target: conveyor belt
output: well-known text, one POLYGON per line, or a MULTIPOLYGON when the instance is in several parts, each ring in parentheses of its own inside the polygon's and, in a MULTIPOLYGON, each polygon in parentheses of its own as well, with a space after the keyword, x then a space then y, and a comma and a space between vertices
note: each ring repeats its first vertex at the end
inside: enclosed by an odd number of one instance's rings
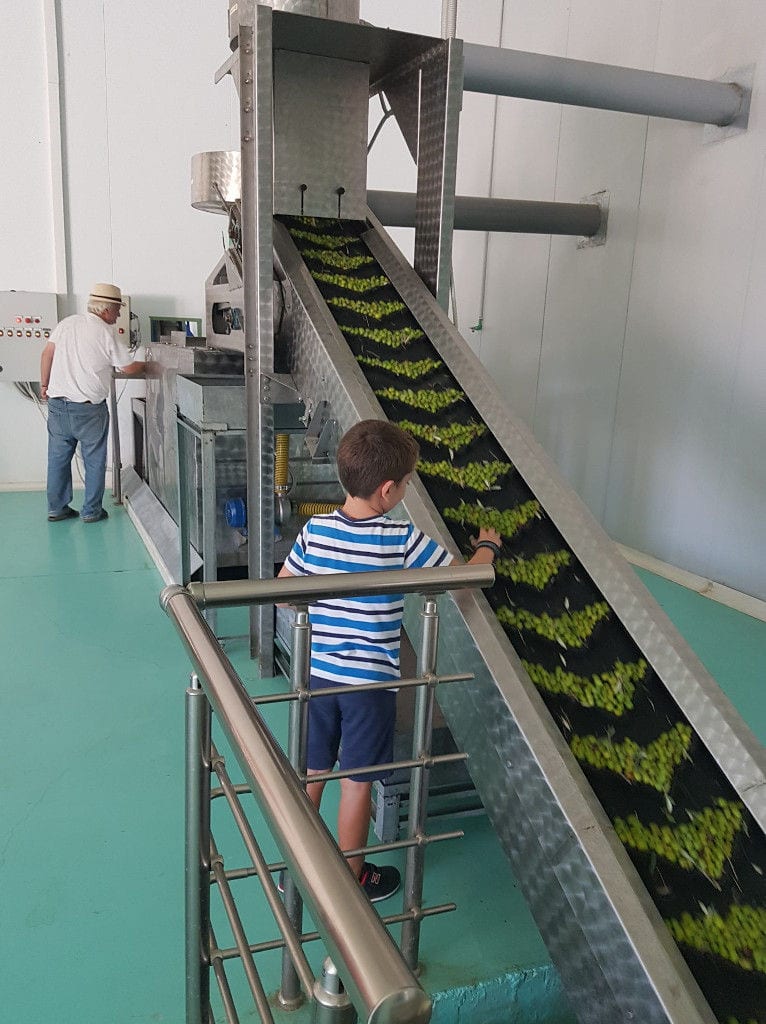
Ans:
POLYGON ((470 755, 469 768, 582 1020, 766 1022, 766 859, 763 752, 611 545, 522 427, 514 423, 471 352, 376 224, 290 219, 285 225, 304 262, 278 226, 275 245, 291 286, 295 337, 294 374, 305 397, 328 400, 343 429, 360 416, 384 414, 417 437, 421 446, 420 481, 427 495, 408 500, 407 511, 421 525, 469 553, 469 537, 481 525, 494 525, 504 538, 495 587, 485 595, 455 600, 449 644, 456 668, 477 670, 477 684, 453 689, 439 699, 458 742, 470 755))

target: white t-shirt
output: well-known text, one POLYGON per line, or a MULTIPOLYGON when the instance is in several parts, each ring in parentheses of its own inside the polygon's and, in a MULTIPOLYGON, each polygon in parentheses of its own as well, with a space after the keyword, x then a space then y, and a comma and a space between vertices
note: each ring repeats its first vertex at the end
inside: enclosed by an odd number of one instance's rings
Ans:
POLYGON ((99 403, 108 397, 112 368, 128 366, 133 360, 131 353, 114 337, 113 328, 93 313, 69 315, 51 332, 50 341, 55 347, 48 388, 48 398, 64 398, 74 402, 86 402, 99 403))

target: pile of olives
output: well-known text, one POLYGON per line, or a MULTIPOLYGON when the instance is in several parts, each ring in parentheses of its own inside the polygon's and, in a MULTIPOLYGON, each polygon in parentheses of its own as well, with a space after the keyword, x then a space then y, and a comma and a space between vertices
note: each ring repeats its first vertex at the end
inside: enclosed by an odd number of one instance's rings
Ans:
POLYGON ((313 271, 312 275, 314 279, 346 290, 363 293, 383 287, 389 283, 387 278, 383 276, 355 277, 342 274, 317 271, 313 271))
POLYGON ((691 727, 684 723, 676 723, 672 728, 644 747, 629 738, 615 744, 609 737, 583 736, 573 735, 569 745, 577 759, 595 768, 613 771, 629 781, 645 784, 663 793, 669 792, 676 768, 688 754, 692 733, 691 727))
POLYGON ((686 911, 677 918, 666 919, 666 923, 674 939, 701 952, 713 953, 736 964, 744 970, 766 972, 766 908, 732 904, 724 917, 711 908, 706 908, 702 916, 695 918, 686 911))
POLYGON ((508 559, 498 559, 495 563, 495 570, 497 575, 510 579, 515 583, 522 583, 539 591, 543 591, 548 584, 558 573, 561 568, 570 564, 572 559, 571 553, 564 549, 553 552, 541 552, 529 558, 519 557, 508 559))
POLYGON ((537 664, 521 661, 533 683, 547 692, 564 695, 574 700, 584 707, 596 707, 617 717, 632 709, 636 685, 646 675, 648 664, 641 658, 638 662, 627 663, 617 660, 611 670, 588 677, 578 675, 558 665, 552 672, 537 664))
POLYGON ((342 326, 341 329, 344 334, 354 337, 360 337, 391 348, 404 348, 413 341, 422 338, 424 335, 422 330, 410 327, 406 327, 396 330, 373 328, 366 328, 347 326, 342 326))
POLYGON ((371 256, 360 254, 353 255, 330 249, 309 249, 302 251, 302 257, 312 259, 325 265, 345 270, 353 270, 375 262, 371 256))
POLYGON ((533 499, 513 508, 504 510, 461 502, 457 508, 447 507, 443 509, 442 514, 445 519, 478 528, 494 529, 504 537, 511 538, 532 519, 541 517, 541 506, 537 500, 533 499))
POLYGON ((420 389, 416 391, 411 389, 400 390, 392 387, 376 390, 375 393, 378 397, 391 401, 399 402, 421 410, 433 413, 442 412, 464 399, 464 392, 449 387, 440 392, 432 389, 420 389))
POLYGON ((397 300, 385 301, 369 301, 352 299, 341 296, 342 297, 331 297, 326 300, 328 304, 339 308, 348 309, 359 315, 378 320, 382 319, 395 313, 400 312, 406 308, 403 302, 397 300))
POLYGON ((712 882, 721 878, 726 862, 731 856, 736 835, 743 825, 744 805, 739 802, 718 798, 713 805, 697 812, 687 812, 690 819, 688 824, 674 825, 642 824, 635 813, 625 819, 615 818, 614 825, 618 837, 625 845, 642 852, 651 852, 686 870, 698 870, 712 882))
POLYGON ((472 421, 465 423, 454 423, 444 426, 422 425, 406 420, 400 420, 397 425, 417 439, 425 441, 437 447, 446 447, 452 453, 467 446, 487 432, 485 424, 472 421))
POLYGON ((544 638, 555 642, 565 649, 578 648, 585 646, 599 622, 609 615, 609 605, 605 602, 596 602, 577 611, 565 612, 558 616, 552 616, 546 612, 539 615, 532 613, 526 609, 501 606, 497 611, 498 621, 503 625, 535 633, 544 638))
POLYGON ((441 361, 428 358, 416 361, 410 360, 383 360, 376 357, 359 355, 356 360, 361 364, 386 371, 395 375, 415 380, 430 374, 443 365, 441 361))
POLYGON ((417 465, 417 471, 422 474, 437 477, 460 487, 482 492, 492 489, 496 482, 505 475, 514 467, 509 463, 498 461, 472 462, 461 467, 455 466, 452 462, 444 461, 433 462, 424 460, 420 460, 417 465))
POLYGON ((326 250, 332 250, 339 249, 353 242, 357 241, 356 236, 336 236, 328 234, 319 234, 315 232, 293 228, 289 231, 293 238, 301 239, 326 250))

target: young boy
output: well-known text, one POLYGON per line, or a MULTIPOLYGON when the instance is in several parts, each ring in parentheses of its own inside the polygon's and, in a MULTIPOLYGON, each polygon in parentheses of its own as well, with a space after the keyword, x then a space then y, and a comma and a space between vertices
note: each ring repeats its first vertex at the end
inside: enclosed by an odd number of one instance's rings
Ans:
MULTIPOLYGON (((341 771, 392 762, 396 711, 396 690, 352 692, 355 684, 377 681, 396 683, 399 676, 399 655, 403 601, 401 597, 366 597, 324 600, 311 607, 311 690, 347 684, 349 693, 309 701, 308 774, 331 770, 340 756, 341 771)), ((417 442, 400 428, 386 421, 368 420, 357 423, 340 439, 337 456, 338 476, 347 496, 343 507, 332 514, 313 516, 302 529, 280 572, 279 577, 390 569, 446 566, 452 562, 452 555, 407 521, 389 519, 387 513, 402 500, 420 454, 417 442)), ((373 779, 385 778, 387 771, 372 771, 340 779, 341 794, 338 818, 338 844, 343 851, 367 845, 373 779)), ((393 895, 401 885, 399 871, 391 866, 377 867, 358 856, 347 861, 373 903, 393 895)), ((499 550, 500 535, 492 530, 480 530, 471 563, 490 564, 499 550)), ((319 810, 324 782, 309 784, 307 794, 319 810)))

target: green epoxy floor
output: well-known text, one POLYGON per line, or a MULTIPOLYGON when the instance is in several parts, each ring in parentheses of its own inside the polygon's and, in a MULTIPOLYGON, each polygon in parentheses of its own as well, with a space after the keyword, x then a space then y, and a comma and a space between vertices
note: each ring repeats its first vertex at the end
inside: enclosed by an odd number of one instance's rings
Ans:
MULTIPOLYGON (((163 584, 123 508, 113 510, 107 522, 86 526, 77 521, 47 524, 42 493, 0 493, 0 636, 5 657, 2 677, 0 865, 3 881, 0 903, 0 1003, 3 1019, 19 1024, 177 1024, 184 1022, 183 903, 183 696, 190 669, 178 640, 156 601, 163 584)), ((458 911, 422 923, 423 985, 434 995, 436 1024, 569 1024, 573 1019, 543 945, 487 821, 481 816, 443 822, 444 829, 463 828, 465 839, 429 848, 425 898, 430 904, 455 900, 458 911)), ((766 743, 766 711, 762 697, 766 625, 643 572, 639 573, 760 738, 766 743)), ((258 882, 238 881, 235 891, 251 942, 273 936, 273 926, 259 917, 258 882)), ((222 806, 213 815, 215 835, 229 868, 247 864, 222 806)), ((284 680, 258 682, 243 643, 230 642, 228 653, 251 689, 283 689, 284 680)), ((228 967, 243 1022, 253 1020, 237 963, 228 967)), ((278 957, 258 958, 269 993, 278 985, 278 957)), ((284 710, 269 709, 275 733, 283 730, 284 710)), ((236 632, 236 613, 221 619, 220 632, 236 632)), ((316 944, 307 950, 317 971, 323 954, 316 944)), ((303 1014, 280 1014, 280 1023, 307 1020, 303 1014)), ((220 945, 230 944, 224 925, 218 925, 220 945)), ((382 908, 397 910, 395 898, 382 908)), ((278 857, 267 842, 267 856, 278 857)))

